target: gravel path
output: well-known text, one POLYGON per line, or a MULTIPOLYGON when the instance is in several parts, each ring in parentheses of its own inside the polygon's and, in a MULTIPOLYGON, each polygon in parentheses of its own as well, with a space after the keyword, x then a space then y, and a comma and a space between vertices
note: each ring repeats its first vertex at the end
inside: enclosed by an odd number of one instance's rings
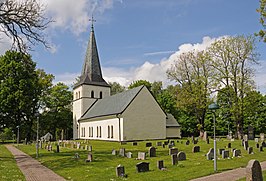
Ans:
POLYGON ((7 149, 13 154, 18 166, 24 175, 27 181, 64 181, 66 180, 62 177, 58 175, 51 170, 44 166, 38 161, 34 159, 28 155, 11 145, 6 145, 7 149))

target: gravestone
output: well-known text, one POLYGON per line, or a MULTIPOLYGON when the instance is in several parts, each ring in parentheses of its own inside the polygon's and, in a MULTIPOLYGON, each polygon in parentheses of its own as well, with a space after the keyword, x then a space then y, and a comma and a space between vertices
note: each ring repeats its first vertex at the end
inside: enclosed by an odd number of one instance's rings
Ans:
POLYGON ((243 145, 245 150, 247 150, 249 146, 248 141, 244 141, 244 145, 243 145))
POLYGON ((144 152, 138 152, 138 160, 145 160, 146 158, 146 153, 144 152))
POLYGON ((56 153, 59 153, 60 151, 59 145, 57 145, 56 153))
POLYGON ((178 162, 179 161, 181 161, 186 160, 186 154, 184 152, 180 151, 177 155, 178 162))
POLYGON ((173 139, 171 142, 170 140, 170 144, 173 146, 175 146, 175 143, 173 139))
POLYGON ((88 148, 88 152, 89 150, 91 153, 92 149, 92 147, 91 144, 88 148))
POLYGON ((229 151, 227 150, 223 150, 222 153, 222 158, 224 159, 229 157, 229 151))
POLYGON ((200 146, 194 146, 192 150, 193 153, 200 152, 200 146))
POLYGON ((164 165, 163 160, 159 160, 158 162, 157 160, 157 168, 160 170, 164 168, 164 165))
POLYGON ((168 141, 164 141, 164 145, 168 145, 168 141))
POLYGON ((139 162, 141 163, 136 164, 136 169, 138 173, 141 172, 145 172, 149 171, 149 163, 147 162, 139 162))
POLYGON ((117 177, 124 177, 125 175, 125 170, 124 166, 120 165, 119 164, 116 168, 116 173, 117 177))
POLYGON ((165 144, 163 144, 162 147, 165 148, 165 144))
POLYGON ((257 143, 256 146, 258 149, 260 147, 259 143, 257 143))
POLYGON ((149 156, 152 157, 156 157, 156 148, 154 147, 150 147, 149 150, 149 156))
POLYGON ((77 149, 80 149, 80 143, 77 143, 77 149))
POLYGON ((263 150, 263 146, 260 146, 259 151, 262 152, 263 150))
POLYGON ((210 144, 209 138, 207 138, 206 141, 207 144, 210 144))
POLYGON ((158 142, 157 141, 156 146, 162 146, 162 142, 158 142))
POLYGON ((228 144, 227 148, 231 148, 231 143, 228 143, 228 144))
POLYGON ((254 128, 252 126, 248 126, 248 139, 250 140, 254 140, 254 128))
POLYGON ((253 152, 253 147, 248 147, 248 151, 247 149, 248 153, 248 154, 252 154, 253 152))
POLYGON ((177 154, 178 153, 178 149, 176 148, 170 148, 169 151, 169 155, 177 154))
POLYGON ((138 145, 137 142, 133 142, 132 144, 133 146, 137 146, 138 145))
POLYGON ((257 143, 260 141, 258 140, 260 139, 256 138, 253 140, 257 143))
POLYGON ((260 133, 260 140, 263 141, 265 140, 265 134, 264 133, 260 133))
POLYGON ((88 150, 89 146, 88 148, 88 145, 85 145, 85 150, 88 150))
POLYGON ((203 138, 204 141, 206 141, 208 137, 207 131, 204 131, 203 138))
POLYGON ((233 157, 236 157, 241 156, 241 151, 236 149, 233 151, 233 157))
POLYGON ((266 147, 266 144, 264 140, 261 144, 263 147, 266 147))
POLYGON ((243 138, 244 141, 248 141, 248 135, 246 133, 243 138))
POLYGON ((75 153, 74 157, 75 159, 79 159, 80 157, 78 153, 75 153))
POLYGON ((88 153, 88 158, 87 156, 86 162, 92 162, 93 158, 92 157, 92 153, 88 153))
POLYGON ((119 151, 119 155, 124 157, 125 155, 125 148, 120 148, 119 151))
POLYGON ((116 155, 117 153, 115 149, 112 150, 112 155, 116 155))
POLYGON ((226 150, 224 149, 220 149, 218 150, 220 155, 222 155, 222 151, 226 150))
POLYGON ((246 168, 246 180, 249 181, 263 181, 262 172, 261 166, 259 162, 260 161, 254 160, 250 160, 248 163, 248 164, 246 168))
POLYGON ((172 146, 174 145, 169 144, 168 147, 169 149, 174 147, 172 146))
POLYGON ((214 159, 214 149, 212 148, 210 148, 209 152, 206 154, 207 160, 211 160, 214 159))
POLYGON ((132 152, 127 152, 126 155, 127 158, 132 158, 132 152))
POLYGON ((190 141, 188 139, 185 144, 188 145, 190 144, 190 141))
POLYGON ((146 147, 151 147, 152 145, 152 143, 151 142, 147 142, 146 145, 146 147))
POLYGON ((48 145, 48 151, 52 151, 52 145, 48 145))
POLYGON ((199 142, 197 141, 199 140, 195 139, 193 144, 197 144, 199 142))
POLYGON ((178 162, 177 158, 177 154, 173 154, 171 155, 172 165, 176 165, 178 162))

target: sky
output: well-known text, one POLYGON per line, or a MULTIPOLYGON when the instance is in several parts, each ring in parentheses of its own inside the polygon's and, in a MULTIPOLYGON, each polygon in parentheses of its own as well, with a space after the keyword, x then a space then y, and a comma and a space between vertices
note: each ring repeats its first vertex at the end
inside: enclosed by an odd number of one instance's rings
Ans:
MULTIPOLYGON (((86 49, 89 38, 91 22, 89 20, 93 14, 95 20, 94 27, 102 71, 104 77, 106 81, 117 82, 127 87, 132 81, 142 79, 150 81, 163 81, 164 87, 172 83, 168 80, 166 74, 167 69, 171 67, 177 55, 182 52, 194 49, 202 50, 219 38, 224 36, 247 35, 252 35, 263 27, 259 22, 259 14, 255 11, 259 6, 259 0, 74 0, 38 0, 46 6, 46 14, 54 20, 45 31, 46 37, 52 48, 48 50, 41 45, 34 47, 34 51, 30 52, 34 61, 37 62, 37 67, 55 76, 55 82, 63 82, 69 85, 73 84, 76 77, 80 75, 85 56, 86 49)), ((262 92, 266 94, 266 43, 257 41, 257 51, 260 55, 259 60, 261 65, 256 68, 256 75, 255 79, 257 88, 262 92)), ((3 54, 9 47, 10 41, 0 35, 2 39, 0 46, 0 53, 3 54)))

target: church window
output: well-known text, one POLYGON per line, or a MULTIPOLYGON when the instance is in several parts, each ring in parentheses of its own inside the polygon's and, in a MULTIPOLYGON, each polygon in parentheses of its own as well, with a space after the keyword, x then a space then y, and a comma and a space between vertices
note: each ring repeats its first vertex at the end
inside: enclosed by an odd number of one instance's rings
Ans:
POLYGON ((111 127, 111 138, 113 138, 113 124, 111 127))
POLYGON ((81 130, 81 137, 85 137, 85 127, 82 127, 81 130))
POLYGON ((108 124, 108 138, 110 138, 110 126, 108 124))
POLYGON ((78 99, 78 93, 76 91, 76 99, 78 99))
POLYGON ((100 99, 102 99, 102 91, 100 91, 100 99))
POLYGON ((99 136, 101 139, 101 126, 99 126, 99 136))
POLYGON ((91 98, 94 98, 94 91, 91 91, 91 98))
POLYGON ((96 137, 100 136, 99 135, 99 127, 97 125, 97 133, 96 137))
POLYGON ((80 90, 78 93, 78 98, 80 98, 80 90))

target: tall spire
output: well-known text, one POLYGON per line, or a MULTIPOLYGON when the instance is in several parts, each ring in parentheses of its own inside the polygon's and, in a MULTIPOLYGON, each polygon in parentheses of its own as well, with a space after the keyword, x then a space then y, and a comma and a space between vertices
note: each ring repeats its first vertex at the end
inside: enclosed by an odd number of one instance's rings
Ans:
POLYGON ((94 85, 109 86, 103 78, 102 75, 101 69, 98 52, 96 42, 94 31, 93 22, 96 22, 92 15, 92 19, 89 20, 93 23, 91 23, 91 28, 89 41, 87 49, 83 66, 79 82, 75 85, 77 86, 83 84, 94 85))

